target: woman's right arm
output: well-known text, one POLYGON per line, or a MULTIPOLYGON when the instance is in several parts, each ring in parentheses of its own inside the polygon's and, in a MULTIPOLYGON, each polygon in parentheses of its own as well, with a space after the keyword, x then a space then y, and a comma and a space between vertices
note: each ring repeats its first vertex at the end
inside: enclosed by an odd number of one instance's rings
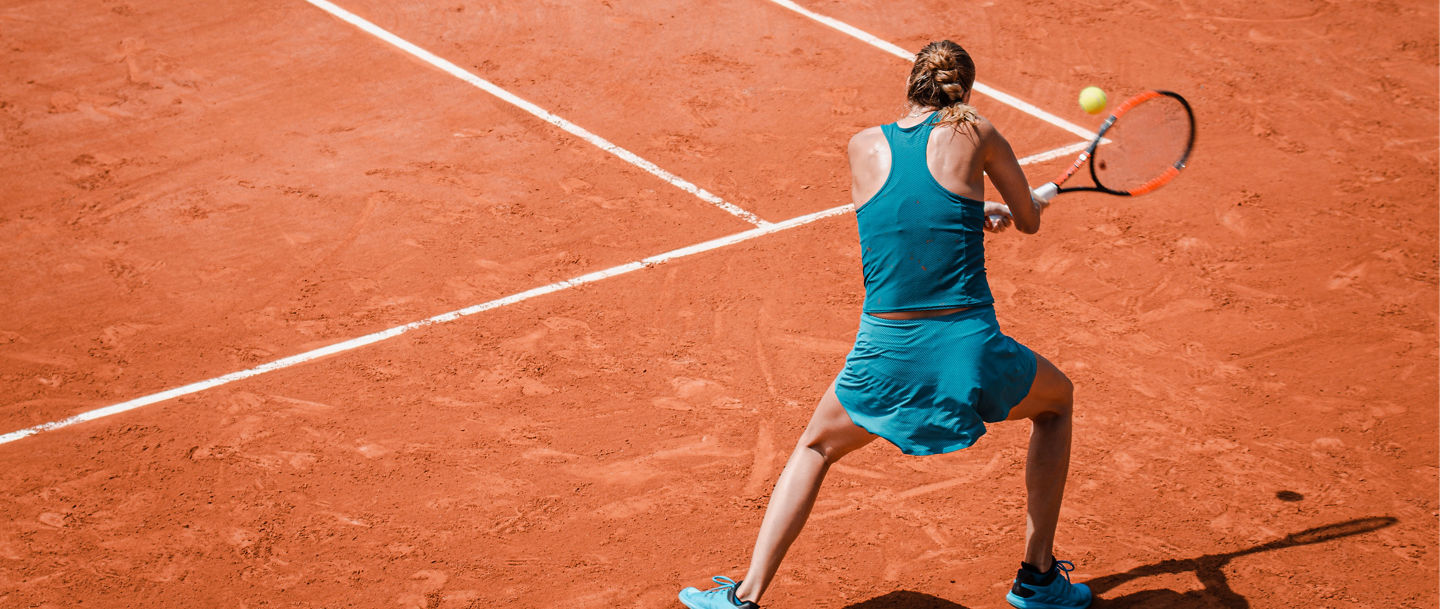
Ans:
POLYGON ((987 121, 982 121, 981 128, 985 159, 984 169, 1009 208, 1011 217, 1017 230, 1027 234, 1033 234, 1039 231, 1041 213, 1046 204, 1033 199, 1027 179, 1008 141, 987 121))

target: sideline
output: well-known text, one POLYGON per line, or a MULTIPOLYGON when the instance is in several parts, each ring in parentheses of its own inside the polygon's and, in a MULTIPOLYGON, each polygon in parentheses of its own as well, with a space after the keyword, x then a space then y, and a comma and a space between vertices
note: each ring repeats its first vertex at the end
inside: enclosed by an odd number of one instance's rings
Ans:
POLYGON ((576 136, 593 145, 753 225, 763 227, 770 223, 749 212, 629 151, 482 78, 326 0, 307 0, 305 1, 409 54, 439 69, 576 136))

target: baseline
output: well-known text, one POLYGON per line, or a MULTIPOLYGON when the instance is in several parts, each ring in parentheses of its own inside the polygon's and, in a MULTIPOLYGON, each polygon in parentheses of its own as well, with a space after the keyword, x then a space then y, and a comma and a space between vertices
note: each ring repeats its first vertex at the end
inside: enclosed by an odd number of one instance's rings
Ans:
POLYGON ((752 213, 660 167, 654 163, 488 81, 370 22, 327 0, 305 0, 309 3, 339 19, 435 67, 602 149, 694 196, 758 227, 765 227, 771 224, 752 213))
MULTIPOLYGON (((64 419, 40 424, 0 435, 0 445, 11 443, 33 435, 111 416, 263 374, 291 367, 325 357, 350 351, 429 326, 451 322, 472 315, 643 269, 681 258, 710 251, 801 226, 854 210, 853 204, 845 204, 776 223, 769 222, 748 230, 673 250, 602 270, 593 272, 427 318, 272 361, 246 370, 231 373, 81 413, 64 419)), ((1038 162, 1056 156, 1069 146, 1019 159, 1022 165, 1038 162)))

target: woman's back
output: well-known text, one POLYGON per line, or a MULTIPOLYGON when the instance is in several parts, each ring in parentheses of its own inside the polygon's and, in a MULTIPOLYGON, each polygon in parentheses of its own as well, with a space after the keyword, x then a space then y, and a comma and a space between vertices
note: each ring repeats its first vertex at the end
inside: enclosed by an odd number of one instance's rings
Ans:
POLYGON ((946 310, 992 304, 993 300, 985 277, 983 240, 984 202, 959 194, 939 180, 967 182, 959 188, 970 192, 983 187, 976 146, 963 138, 964 133, 976 134, 971 120, 956 128, 936 125, 942 117, 934 113, 916 120, 883 125, 880 130, 884 148, 868 158, 871 162, 885 160, 888 167, 880 187, 856 209, 866 290, 864 309, 867 313, 946 310))

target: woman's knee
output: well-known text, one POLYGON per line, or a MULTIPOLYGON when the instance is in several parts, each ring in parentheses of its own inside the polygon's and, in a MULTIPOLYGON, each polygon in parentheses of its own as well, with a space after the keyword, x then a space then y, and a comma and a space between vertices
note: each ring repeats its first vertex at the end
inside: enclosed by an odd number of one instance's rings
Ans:
POLYGON ((811 424, 802 435, 797 444, 796 450, 807 450, 816 453, 828 464, 836 462, 846 455, 868 444, 875 436, 850 422, 846 419, 845 423, 832 426, 811 424))
POLYGON ((833 464, 858 447, 845 442, 834 434, 812 434, 807 430, 798 443, 796 449, 812 451, 820 456, 825 463, 833 464))
POLYGON ((1056 405, 1057 413, 1068 416, 1073 412, 1074 400, 1074 392, 1075 388, 1073 382, 1063 372, 1057 371, 1059 378, 1057 381, 1056 395, 1054 399, 1056 405))
POLYGON ((1070 416, 1073 412, 1074 394, 1074 385, 1068 377, 1045 358, 1037 356, 1037 372, 1029 395, 1011 411, 1010 420, 1028 419, 1036 420, 1070 416))
POLYGON ((876 437, 854 423, 850 415, 840 403, 832 388, 823 396, 812 418, 797 444, 796 451, 806 450, 815 452, 827 463, 834 463, 847 454, 869 443, 876 437))
POLYGON ((1064 373, 1052 367, 1053 375, 1049 380, 1047 390, 1047 406, 1036 418, 1067 417, 1073 415, 1074 399, 1074 384, 1064 373))

